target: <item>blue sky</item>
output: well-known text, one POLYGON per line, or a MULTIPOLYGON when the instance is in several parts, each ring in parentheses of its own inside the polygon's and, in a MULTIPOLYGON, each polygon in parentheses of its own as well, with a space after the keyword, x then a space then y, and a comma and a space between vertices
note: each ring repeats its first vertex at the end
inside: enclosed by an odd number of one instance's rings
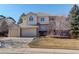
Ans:
POLYGON ((67 16, 69 12, 72 7, 72 5, 70 4, 0 4, 0 15, 3 15, 7 17, 9 16, 14 18, 16 21, 17 23, 19 19, 19 18, 22 13, 35 12, 44 12, 49 13, 53 15, 63 15, 67 16))

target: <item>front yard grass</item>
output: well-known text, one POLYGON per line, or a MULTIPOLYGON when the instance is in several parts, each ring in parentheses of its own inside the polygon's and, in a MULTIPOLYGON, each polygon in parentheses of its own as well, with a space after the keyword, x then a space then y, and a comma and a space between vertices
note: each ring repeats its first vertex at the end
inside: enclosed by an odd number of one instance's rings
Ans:
POLYGON ((79 49, 79 39, 67 39, 53 38, 37 38, 35 39, 31 42, 28 44, 31 48, 42 48, 55 49, 79 49))

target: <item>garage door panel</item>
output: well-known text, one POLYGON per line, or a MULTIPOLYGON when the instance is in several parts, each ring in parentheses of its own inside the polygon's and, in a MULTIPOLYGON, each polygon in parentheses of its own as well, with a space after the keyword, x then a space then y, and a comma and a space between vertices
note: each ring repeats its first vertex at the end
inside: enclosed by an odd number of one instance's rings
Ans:
POLYGON ((28 37, 32 36, 36 36, 36 29, 30 28, 25 28, 27 29, 22 29, 21 34, 21 36, 25 37, 30 36, 28 37))

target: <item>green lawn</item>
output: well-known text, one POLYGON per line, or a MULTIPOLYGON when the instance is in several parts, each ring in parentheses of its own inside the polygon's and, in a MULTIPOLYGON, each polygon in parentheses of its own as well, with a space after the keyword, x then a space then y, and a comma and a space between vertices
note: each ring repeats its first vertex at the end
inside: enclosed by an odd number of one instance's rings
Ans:
POLYGON ((32 48, 44 48, 55 49, 53 48, 58 49, 79 49, 79 40, 77 39, 66 39, 52 38, 36 38, 36 39, 29 43, 28 45, 32 48))

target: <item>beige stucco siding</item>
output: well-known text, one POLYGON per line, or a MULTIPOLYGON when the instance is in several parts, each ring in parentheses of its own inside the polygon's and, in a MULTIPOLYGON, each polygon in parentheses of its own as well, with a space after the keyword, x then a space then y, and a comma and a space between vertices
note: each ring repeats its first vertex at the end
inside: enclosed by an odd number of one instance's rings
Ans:
POLYGON ((33 25, 37 24, 37 16, 33 14, 29 14, 27 15, 26 15, 25 19, 23 21, 23 26, 33 25), (29 21, 29 17, 32 16, 33 17, 33 21, 31 21, 33 22, 29 21))
POLYGON ((21 28, 22 26, 25 27, 29 25, 36 25, 37 23, 37 22, 41 24, 49 24, 49 16, 38 16, 35 14, 30 13, 26 15, 23 20, 23 23, 20 24, 21 28), (29 17, 32 16, 33 17, 33 21, 29 21, 29 17), (43 22, 41 22, 41 18, 45 18, 45 21, 43 22))

